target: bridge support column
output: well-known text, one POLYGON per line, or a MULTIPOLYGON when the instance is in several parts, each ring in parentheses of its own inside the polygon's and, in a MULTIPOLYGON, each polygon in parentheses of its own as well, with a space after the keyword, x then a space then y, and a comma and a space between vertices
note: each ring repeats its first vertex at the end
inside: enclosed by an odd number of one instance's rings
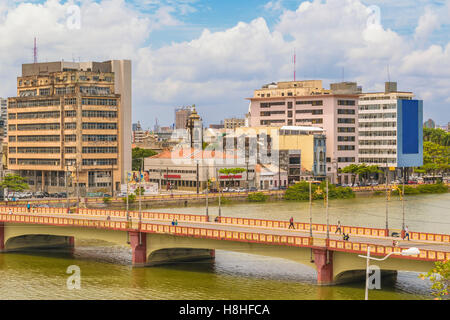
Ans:
POLYGON ((328 285, 333 284, 333 252, 325 249, 313 249, 314 255, 314 261, 316 265, 317 269, 317 275, 318 273, 317 280, 319 285, 328 285), (328 259, 326 258, 328 253, 328 259))
POLYGON ((132 250, 132 262, 133 266, 143 266, 146 264, 147 260, 146 236, 146 233, 141 233, 137 231, 130 231, 129 234, 130 239, 130 243, 132 250))
POLYGON ((4 250, 4 223, 2 222, 0 222, 0 252, 4 250))
POLYGON ((71 253, 73 254, 75 250, 75 238, 73 236, 69 236, 71 237, 68 237, 68 247, 71 253))

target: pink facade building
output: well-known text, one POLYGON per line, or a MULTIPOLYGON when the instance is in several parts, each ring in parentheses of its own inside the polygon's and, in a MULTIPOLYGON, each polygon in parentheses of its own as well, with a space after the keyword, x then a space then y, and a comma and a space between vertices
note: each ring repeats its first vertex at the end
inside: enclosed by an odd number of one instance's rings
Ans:
POLYGON ((250 99, 249 112, 247 116, 249 126, 311 126, 320 127, 325 130, 326 140, 327 175, 335 182, 344 183, 350 183, 348 177, 337 173, 337 169, 358 162, 358 131, 357 127, 358 105, 358 89, 356 83, 352 83, 343 90, 336 91, 323 89, 320 80, 307 81, 287 82, 265 86, 261 89, 255 91, 254 97, 250 99))

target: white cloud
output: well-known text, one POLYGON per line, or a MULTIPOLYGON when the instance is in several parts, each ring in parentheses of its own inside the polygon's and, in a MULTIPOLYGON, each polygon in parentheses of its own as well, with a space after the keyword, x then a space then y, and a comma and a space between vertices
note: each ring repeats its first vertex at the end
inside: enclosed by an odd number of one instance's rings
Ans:
MULTIPOLYGON (((240 22, 231 28, 218 32, 205 29, 200 36, 190 41, 174 43, 158 48, 151 47, 151 31, 168 27, 182 27, 184 22, 180 17, 182 5, 186 5, 184 13, 189 13, 195 2, 187 0, 168 1, 142 0, 140 5, 153 10, 143 12, 123 0, 82 0, 82 30, 67 30, 65 23, 67 5, 57 0, 48 0, 42 5, 25 3, 5 6, 0 5, 0 37, 4 50, 0 50, 0 96, 15 95, 15 78, 20 72, 20 64, 32 61, 33 36, 38 37, 40 61, 78 58, 82 60, 133 59, 133 117, 150 126, 157 115, 162 123, 173 123, 173 107, 196 103, 203 118, 210 122, 217 122, 228 116, 246 114, 248 103, 245 98, 251 96, 254 89, 273 81, 292 79, 292 52, 296 48, 298 77, 323 79, 325 84, 341 80, 342 68, 345 68, 346 80, 357 80, 366 91, 379 90, 387 79, 386 69, 389 64, 392 81, 399 81, 399 90, 411 90, 425 100, 425 117, 450 118, 449 107, 442 103, 447 100, 450 83, 450 43, 443 46, 435 44, 425 45, 378 24, 368 23, 371 16, 368 6, 357 0, 335 0, 304 2, 294 11, 284 9, 272 31, 262 17, 247 23, 240 22)), ((416 35, 426 37, 437 28, 425 17, 418 21, 416 35)), ((276 2, 271 0, 271 8, 276 6, 276 2)))

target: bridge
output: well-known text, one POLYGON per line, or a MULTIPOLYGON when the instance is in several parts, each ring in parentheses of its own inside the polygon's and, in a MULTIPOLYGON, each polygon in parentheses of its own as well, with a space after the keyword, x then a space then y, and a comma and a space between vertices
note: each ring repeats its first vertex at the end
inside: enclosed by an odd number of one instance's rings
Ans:
POLYGON ((366 254, 369 247, 372 256, 384 256, 392 252, 396 253, 386 260, 378 263, 383 276, 395 275, 398 270, 422 272, 428 272, 436 261, 445 261, 450 259, 450 235, 415 232, 410 232, 410 241, 389 237, 389 230, 351 226, 342 226, 343 231, 350 234, 350 239, 345 241, 335 233, 337 226, 331 225, 328 240, 326 234, 326 224, 312 224, 312 238, 309 223, 296 222, 294 230, 288 228, 289 223, 285 221, 223 217, 212 223, 207 215, 196 215, 150 212, 142 212, 141 217, 137 211, 129 212, 118 210, 79 209, 77 213, 69 213, 65 208, 35 208, 30 212, 24 207, 0 207, 0 251, 7 252, 33 248, 74 248, 74 238, 103 240, 121 245, 130 245, 132 250, 132 264, 137 267, 184 261, 213 258, 216 250, 224 250, 282 258, 291 260, 311 267, 317 270, 317 282, 324 285, 356 281, 365 277, 366 260, 358 258, 358 254, 366 254), (401 256, 401 251, 410 247, 420 248, 420 254, 413 256, 401 256), (178 220, 178 225, 171 225, 174 219, 178 220), (400 244, 393 246, 393 240, 398 240, 400 244))

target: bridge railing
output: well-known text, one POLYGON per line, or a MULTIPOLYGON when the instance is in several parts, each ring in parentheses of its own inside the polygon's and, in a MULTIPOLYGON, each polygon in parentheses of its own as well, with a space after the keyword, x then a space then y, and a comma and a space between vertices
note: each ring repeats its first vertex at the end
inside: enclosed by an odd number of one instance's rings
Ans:
MULTIPOLYGON (((252 227, 275 228, 285 229, 289 228, 289 221, 269 220, 248 218, 228 217, 220 217, 218 222, 227 224, 248 226, 252 227)), ((362 236, 385 237, 390 235, 386 233, 386 229, 351 226, 341 226, 342 233, 344 233, 356 236, 362 236)), ((450 235, 419 232, 410 232, 410 239, 420 241, 429 241, 450 243, 450 235)), ((310 232, 310 223, 304 223, 294 222, 295 229, 310 232)), ((312 231, 326 232, 326 224, 312 224, 312 231)), ((336 233, 338 226, 336 225, 330 225, 329 227, 331 233, 336 233)))
MULTIPOLYGON (((370 248, 371 255, 383 256, 393 252, 400 254, 404 248, 388 246, 378 245, 373 245, 365 243, 356 243, 347 241, 333 240, 329 240, 329 248, 334 251, 338 251, 358 253, 367 253, 368 245, 370 248)), ((420 254, 406 257, 399 255, 398 258, 406 258, 418 260, 431 261, 445 261, 450 260, 450 252, 446 252, 431 250, 420 249, 420 254)))
MULTIPOLYGON (((328 248, 334 251, 341 251, 353 253, 366 253, 368 245, 373 255, 384 255, 393 251, 400 252, 401 248, 395 247, 335 240, 329 240, 328 246, 316 243, 315 239, 309 237, 269 234, 257 232, 245 232, 221 230, 186 226, 174 226, 151 223, 142 223, 139 231, 148 233, 169 234, 180 236, 244 242, 258 243, 270 245, 318 248, 328 248)), ((0 221, 7 223, 32 224, 71 227, 94 228, 111 230, 130 231, 130 223, 126 221, 118 221, 98 220, 74 218, 58 217, 37 216, 21 214, 0 214, 0 221)), ((398 256, 400 258, 429 261, 439 261, 450 260, 450 252, 445 252, 433 250, 421 250, 419 255, 408 257, 398 256)))

